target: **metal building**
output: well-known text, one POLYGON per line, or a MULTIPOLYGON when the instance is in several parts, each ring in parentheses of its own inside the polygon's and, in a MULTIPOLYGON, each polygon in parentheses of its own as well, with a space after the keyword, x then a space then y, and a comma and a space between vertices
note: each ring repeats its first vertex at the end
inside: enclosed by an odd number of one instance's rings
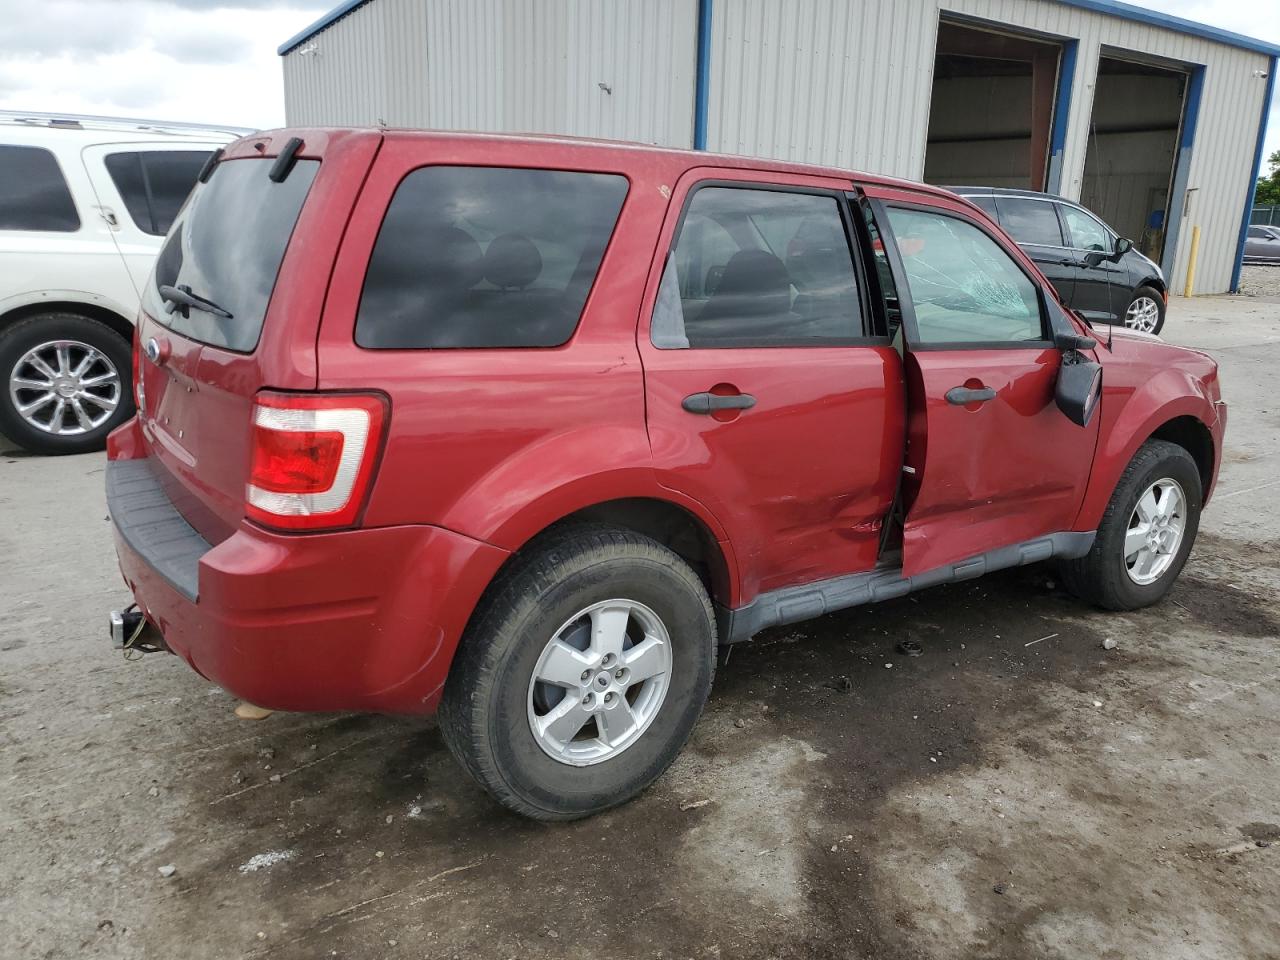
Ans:
POLYGON ((1114 0, 538 0, 349 0, 281 46, 289 125, 373 125, 559 133, 814 162, 938 183, 1017 186, 1057 193, 1088 205, 1163 266, 1173 291, 1186 283, 1193 226, 1202 234, 1194 289, 1208 294, 1236 288, 1280 47, 1114 0))

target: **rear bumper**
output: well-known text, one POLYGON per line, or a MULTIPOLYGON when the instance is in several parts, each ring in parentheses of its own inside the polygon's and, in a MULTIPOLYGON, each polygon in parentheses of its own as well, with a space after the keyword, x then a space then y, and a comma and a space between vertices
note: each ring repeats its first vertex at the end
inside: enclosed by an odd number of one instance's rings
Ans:
POLYGON ((200 548, 172 523, 167 535, 139 536, 138 508, 159 516, 173 509, 158 487, 145 492, 144 460, 125 460, 108 463, 108 489, 121 571, 140 608, 161 631, 168 646, 201 674, 238 697, 271 709, 306 711, 367 710, 397 713, 430 713, 436 708, 454 651, 477 600, 507 555, 503 550, 443 529, 425 526, 404 526, 301 535, 273 534, 245 522, 224 542, 200 548), (127 472, 132 505, 120 497, 118 479, 127 472), (189 580, 180 574, 183 563, 191 567, 189 580))

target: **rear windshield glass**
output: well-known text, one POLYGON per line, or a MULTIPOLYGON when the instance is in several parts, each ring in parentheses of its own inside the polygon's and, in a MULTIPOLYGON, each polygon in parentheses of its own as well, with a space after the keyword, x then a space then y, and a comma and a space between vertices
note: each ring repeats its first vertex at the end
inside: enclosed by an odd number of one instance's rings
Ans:
POLYGON ((365 348, 471 348, 559 346, 573 334, 627 192, 627 179, 615 175, 506 168, 436 166, 414 170, 399 185, 386 214, 367 271, 356 326, 356 343, 365 348))
POLYGON ((177 333, 194 340, 239 352, 250 352, 256 347, 279 268, 304 200, 318 170, 320 161, 299 159, 285 181, 276 184, 267 177, 273 161, 266 159, 242 159, 219 162, 208 182, 197 187, 175 223, 157 261, 144 304, 148 313, 177 333), (164 301, 158 288, 166 285, 181 289, 216 306, 231 317, 196 307, 164 301))

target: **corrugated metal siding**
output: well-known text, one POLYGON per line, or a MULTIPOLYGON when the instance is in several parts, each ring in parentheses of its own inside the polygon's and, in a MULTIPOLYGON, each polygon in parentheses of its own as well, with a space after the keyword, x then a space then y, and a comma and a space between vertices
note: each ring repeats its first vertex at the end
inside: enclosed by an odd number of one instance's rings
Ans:
POLYGON ((1063 194, 1080 197, 1098 59, 1104 45, 1110 54, 1128 50, 1207 68, 1189 175, 1190 215, 1180 232, 1171 285, 1182 290, 1193 223, 1203 231, 1196 285, 1201 292, 1223 292, 1229 287, 1241 213, 1252 169, 1252 152, 1266 84, 1251 74, 1269 68, 1266 56, 1206 40, 1042 0, 915 0, 890 3, 874 0, 715 0, 708 149, 822 163, 918 179, 923 176, 937 22, 943 12, 1080 41, 1064 157, 1063 194))
POLYGON ((796 0, 785 4, 769 0, 716 0, 713 15, 708 150, 826 163, 872 172, 917 177, 922 175, 937 21, 932 4, 870 0, 796 0))
MULTIPOLYGON (((1081 190, 1099 54, 1117 55, 1130 50, 1182 63, 1205 65, 1206 73, 1188 178, 1189 213, 1178 233, 1171 287, 1180 294, 1184 285, 1193 225, 1200 225, 1202 235, 1195 289, 1204 293, 1227 291, 1236 255, 1240 221, 1252 172, 1253 152, 1266 84, 1252 73, 1269 69, 1267 56, 1192 36, 1042 0, 950 0, 939 7, 1058 36, 1079 38, 1080 46, 1064 158, 1063 194, 1078 199, 1081 190)), ((1175 196, 1170 220, 1182 214, 1175 196)))
MULTIPOLYGON (((1219 43, 1043 0, 713 0, 708 146, 712 150, 811 161, 913 178, 923 175, 938 14, 949 13, 1080 41, 1063 160, 1062 193, 1080 197, 1098 57, 1104 46, 1207 67, 1189 175, 1190 215, 1179 232, 1172 287, 1182 290, 1193 222, 1203 229, 1196 289, 1216 293, 1228 287, 1266 82, 1251 75, 1269 67, 1268 57, 1219 43)), ((375 124, 462 129, 539 131, 638 140, 686 148, 692 141, 697 0, 372 0, 283 57, 289 124, 375 124)))
POLYGON ((288 123, 385 124, 446 129, 526 131, 633 140, 689 148, 692 137, 697 0, 653 0, 601 3, 596 0, 545 0, 536 4, 499 0, 377 0, 354 11, 283 57, 288 123))

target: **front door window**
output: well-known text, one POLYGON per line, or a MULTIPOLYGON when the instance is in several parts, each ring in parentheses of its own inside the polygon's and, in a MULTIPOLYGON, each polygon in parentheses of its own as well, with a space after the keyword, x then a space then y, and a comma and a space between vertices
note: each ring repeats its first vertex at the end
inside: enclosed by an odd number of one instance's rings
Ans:
POLYGON ((1044 338, 1038 293, 1032 281, 990 236, 969 222, 945 214, 904 208, 891 208, 888 214, 905 270, 917 328, 916 341, 922 345, 1039 341, 1044 338))

